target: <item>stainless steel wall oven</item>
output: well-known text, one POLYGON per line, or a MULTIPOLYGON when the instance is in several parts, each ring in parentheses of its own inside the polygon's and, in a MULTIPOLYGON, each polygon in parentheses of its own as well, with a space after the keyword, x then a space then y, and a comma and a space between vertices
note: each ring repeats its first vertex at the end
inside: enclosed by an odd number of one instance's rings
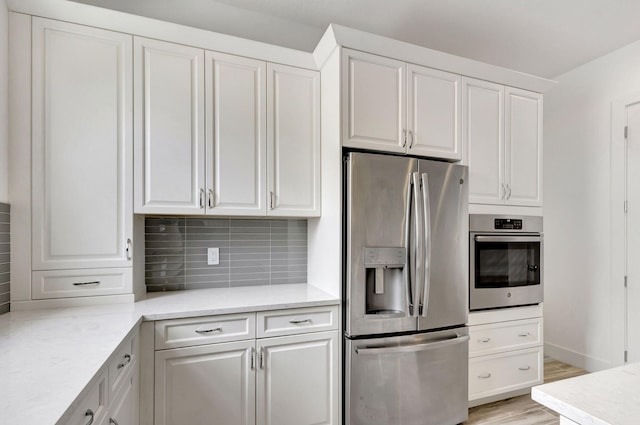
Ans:
POLYGON ((470 297, 470 310, 477 310, 537 304, 543 301, 543 250, 542 217, 524 216, 501 216, 478 214, 471 214, 469 218, 470 242, 470 297))

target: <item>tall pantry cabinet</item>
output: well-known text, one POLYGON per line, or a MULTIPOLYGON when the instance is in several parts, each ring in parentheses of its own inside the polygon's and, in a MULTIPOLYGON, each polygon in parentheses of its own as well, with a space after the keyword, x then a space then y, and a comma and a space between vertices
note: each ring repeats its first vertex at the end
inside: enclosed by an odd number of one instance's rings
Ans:
POLYGON ((32 299, 41 299, 131 293, 132 230, 132 39, 129 35, 34 17, 32 21, 32 214, 32 299))

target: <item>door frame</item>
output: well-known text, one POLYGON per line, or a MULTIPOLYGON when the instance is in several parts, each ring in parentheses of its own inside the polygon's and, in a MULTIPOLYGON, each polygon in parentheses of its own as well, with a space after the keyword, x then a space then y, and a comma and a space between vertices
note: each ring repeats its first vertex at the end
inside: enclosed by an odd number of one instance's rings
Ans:
POLYGON ((611 164, 610 227, 611 233, 610 266, 612 337, 612 346, 611 361, 613 366, 619 366, 625 364, 624 355, 627 348, 627 293, 624 283, 624 278, 627 272, 627 247, 626 230, 627 232, 625 204, 627 188, 626 181, 627 170, 626 157, 626 139, 624 133, 624 129, 627 122, 626 113, 627 107, 640 102, 640 92, 635 92, 611 101, 611 164))

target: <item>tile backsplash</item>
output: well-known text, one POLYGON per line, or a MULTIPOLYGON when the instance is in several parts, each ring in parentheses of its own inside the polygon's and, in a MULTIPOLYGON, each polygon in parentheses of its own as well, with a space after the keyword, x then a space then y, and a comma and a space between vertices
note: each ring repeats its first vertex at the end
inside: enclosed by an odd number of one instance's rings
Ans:
POLYGON ((0 314, 9 312, 10 308, 10 207, 8 204, 0 203, 0 314))
POLYGON ((280 219, 272 220, 258 219, 201 218, 183 217, 145 217, 145 281, 148 292, 159 291, 204 288, 215 288, 280 284, 307 283, 307 221, 280 219), (219 247, 219 265, 207 265, 207 248, 219 247))

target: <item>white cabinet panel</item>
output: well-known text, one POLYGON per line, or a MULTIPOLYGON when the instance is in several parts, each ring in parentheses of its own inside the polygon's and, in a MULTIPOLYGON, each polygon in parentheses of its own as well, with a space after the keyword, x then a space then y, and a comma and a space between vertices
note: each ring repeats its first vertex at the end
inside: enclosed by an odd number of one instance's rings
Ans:
POLYGON ((94 296, 124 294, 132 292, 132 267, 125 268, 85 269, 34 271, 32 275, 32 299, 45 299, 94 296))
POLYGON ((267 64, 267 127, 268 183, 269 201, 268 214, 280 216, 320 216, 320 76, 318 72, 281 65, 267 64))
POLYGON ((255 372, 252 357, 255 340, 239 342, 215 344, 204 346, 157 351, 155 355, 155 408, 154 425, 209 425, 213 423, 217 425, 255 425, 255 372))
POLYGON ((259 338, 281 336, 338 329, 339 325, 338 321, 340 312, 339 306, 328 306, 324 307, 319 307, 299 308, 287 310, 277 310, 257 313, 257 335, 259 338))
POLYGON ((175 214, 204 213, 204 198, 203 194, 205 182, 204 95, 204 50, 165 42, 135 37, 134 41, 135 97, 135 144, 136 168, 135 213, 171 213, 175 214))
POLYGON ((465 128, 468 150, 469 182, 469 203, 475 203, 502 204, 504 195, 504 155, 503 126, 504 106, 503 102, 504 86, 478 80, 464 79, 464 104, 465 128))
POLYGON ((131 266, 127 251, 127 241, 132 235, 132 37, 128 35, 33 17, 32 129, 33 219, 33 270, 131 266))
POLYGON ((462 147, 460 133, 461 122, 460 118, 461 86, 461 76, 441 71, 409 64, 407 68, 408 94, 408 118, 409 140, 408 153, 415 155, 460 160, 462 159, 462 147))
POLYGON ((106 424, 109 425, 138 425, 138 399, 137 395, 138 387, 138 375, 134 373, 128 375, 122 389, 114 399, 110 401, 109 420, 106 424))
POLYGON ((506 177, 509 187, 507 203, 526 206, 542 206, 542 94, 506 87, 505 104, 506 110, 505 153, 507 160, 506 177))
POLYGON ((343 48, 343 113, 343 146, 348 147, 370 149, 404 153, 405 147, 404 127, 406 120, 406 66, 404 62, 343 48))
POLYGON ((337 346, 339 338, 339 331, 324 332, 258 340, 258 350, 261 356, 260 367, 257 378, 257 422, 262 425, 302 425, 339 424, 339 384, 337 346))
POLYGON ((206 99, 207 178, 209 214, 242 215, 266 215, 266 141, 265 137, 266 127, 266 63, 251 59, 206 51, 205 75, 206 99))
POLYGON ((210 316, 179 319, 162 320, 155 323, 155 349, 175 348, 209 344, 214 343, 235 341, 255 338, 255 313, 243 313, 242 314, 210 316))

